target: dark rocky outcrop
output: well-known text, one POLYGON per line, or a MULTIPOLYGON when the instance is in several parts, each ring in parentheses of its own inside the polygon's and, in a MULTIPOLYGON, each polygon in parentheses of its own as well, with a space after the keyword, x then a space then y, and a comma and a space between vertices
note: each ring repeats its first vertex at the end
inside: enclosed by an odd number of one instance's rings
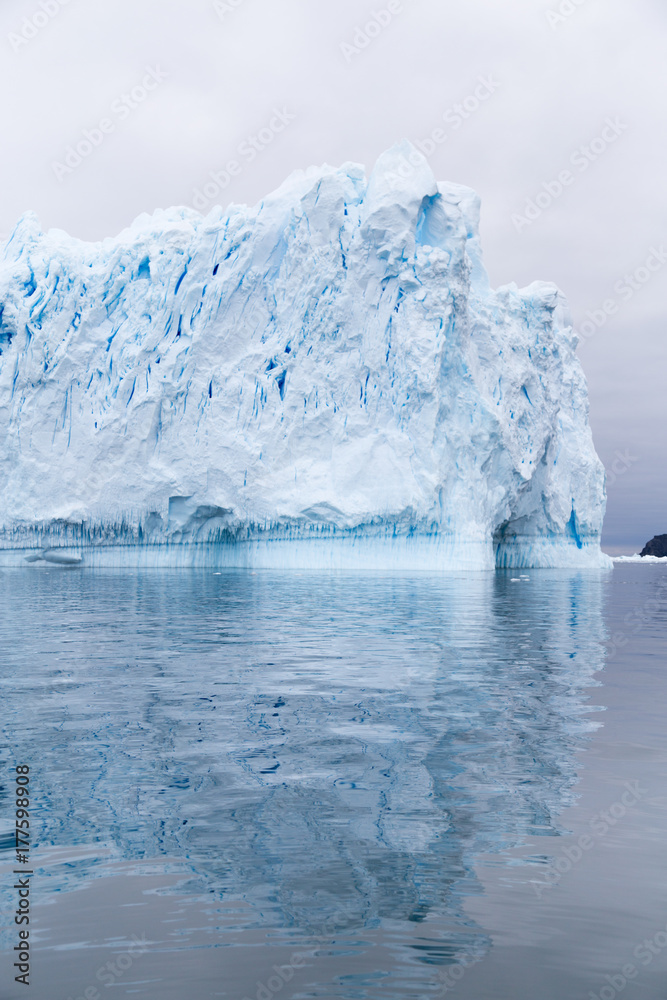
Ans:
POLYGON ((647 556, 667 557, 667 534, 655 536, 652 540, 648 542, 640 554, 642 557, 647 556))

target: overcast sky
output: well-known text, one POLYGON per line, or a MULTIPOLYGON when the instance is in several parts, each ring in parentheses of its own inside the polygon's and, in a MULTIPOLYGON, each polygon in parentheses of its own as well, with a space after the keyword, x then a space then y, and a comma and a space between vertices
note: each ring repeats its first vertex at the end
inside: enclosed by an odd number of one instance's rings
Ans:
POLYGON ((92 241, 117 233, 142 212, 192 202, 231 159, 240 162, 240 171, 213 201, 255 203, 296 168, 353 160, 371 167, 380 153, 404 136, 424 143, 437 178, 473 186, 482 196, 482 239, 492 284, 554 280, 570 298, 577 326, 585 333, 579 351, 590 385, 592 423, 597 448, 611 475, 605 543, 632 549, 656 533, 667 532, 667 373, 664 323, 667 282, 667 187, 665 179, 667 79, 667 5, 658 0, 247 0, 3 0, 0 10, 2 117, 0 235, 7 236, 24 210, 35 209, 44 228, 56 227, 92 241), (99 142, 79 164, 66 151, 85 138, 84 129, 99 142), (267 131, 278 110, 288 123, 280 133, 267 131), (244 142, 256 135, 261 151, 251 160, 244 142))

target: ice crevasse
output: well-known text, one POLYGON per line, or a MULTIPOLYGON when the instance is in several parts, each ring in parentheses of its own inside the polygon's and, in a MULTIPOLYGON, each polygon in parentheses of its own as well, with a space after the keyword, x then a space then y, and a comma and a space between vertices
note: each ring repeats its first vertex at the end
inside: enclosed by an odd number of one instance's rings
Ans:
POLYGON ((43 234, 33 213, 24 215, 0 251, 0 390, 1 450, 0 561, 41 560, 107 564, 447 570, 504 567, 602 567, 610 564, 599 545, 605 502, 604 470, 594 448, 588 417, 587 389, 566 300, 552 283, 491 289, 480 255, 478 198, 468 187, 437 182, 426 160, 406 141, 382 155, 369 178, 358 164, 300 170, 256 207, 214 208, 205 218, 187 207, 143 215, 117 237, 87 244, 55 229, 43 234))

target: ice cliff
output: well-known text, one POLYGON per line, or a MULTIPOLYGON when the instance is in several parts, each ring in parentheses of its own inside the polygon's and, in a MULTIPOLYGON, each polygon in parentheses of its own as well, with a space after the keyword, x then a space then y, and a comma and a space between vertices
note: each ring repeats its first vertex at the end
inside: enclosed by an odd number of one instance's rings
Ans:
POLYGON ((464 186, 437 183, 425 159, 406 141, 381 156, 369 180, 358 165, 300 171, 256 207, 215 208, 206 218, 183 207, 142 216, 118 237, 90 245, 55 230, 43 234, 34 215, 25 215, 0 251, 0 420, 2 424, 0 546, 5 561, 26 556, 93 563, 192 564, 324 567, 468 568, 606 565, 598 543, 605 505, 604 472, 591 440, 585 378, 575 354, 576 340, 566 303, 555 285, 491 288, 480 255, 477 196, 464 186))

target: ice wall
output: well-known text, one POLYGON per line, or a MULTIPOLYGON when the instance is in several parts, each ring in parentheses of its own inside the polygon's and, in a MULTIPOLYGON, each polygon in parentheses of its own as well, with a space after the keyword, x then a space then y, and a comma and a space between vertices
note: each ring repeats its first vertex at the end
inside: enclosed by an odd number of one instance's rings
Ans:
POLYGON ((4 560, 25 555, 100 564, 221 565, 423 569, 606 565, 598 545, 605 503, 603 468, 595 452, 588 422, 587 392, 567 305, 555 285, 491 289, 480 258, 478 198, 464 186, 437 183, 425 159, 407 141, 382 155, 368 181, 360 165, 298 171, 259 205, 216 208, 205 218, 186 208, 144 215, 117 237, 89 245, 56 230, 43 234, 34 215, 25 215, 0 251, 0 544, 4 560))

